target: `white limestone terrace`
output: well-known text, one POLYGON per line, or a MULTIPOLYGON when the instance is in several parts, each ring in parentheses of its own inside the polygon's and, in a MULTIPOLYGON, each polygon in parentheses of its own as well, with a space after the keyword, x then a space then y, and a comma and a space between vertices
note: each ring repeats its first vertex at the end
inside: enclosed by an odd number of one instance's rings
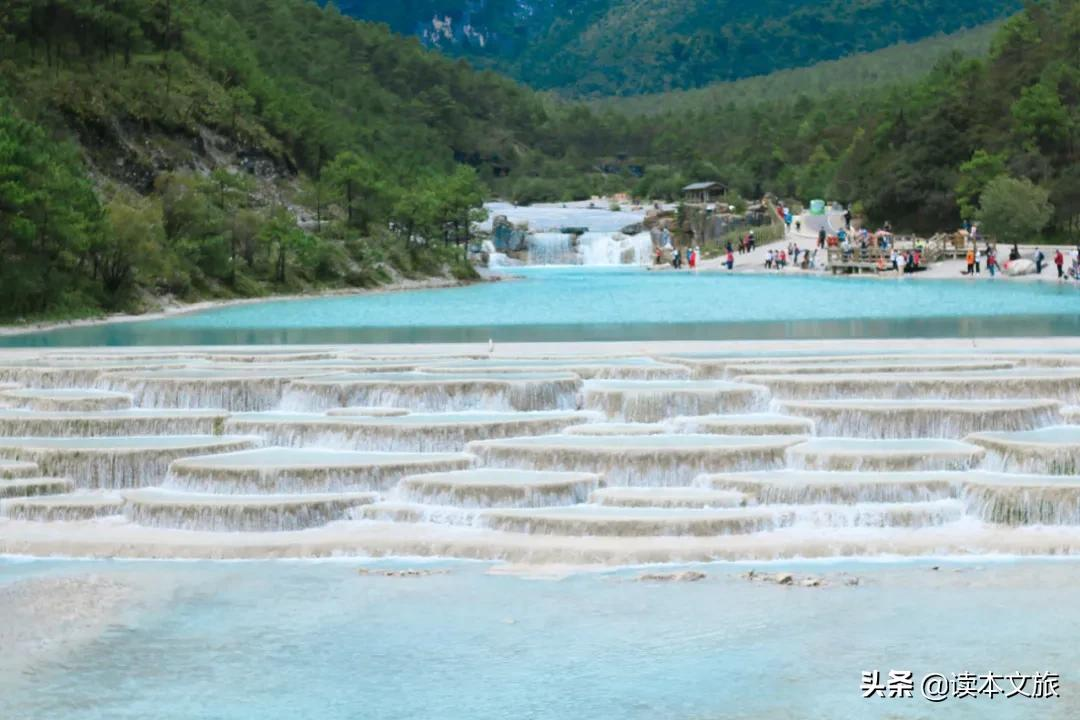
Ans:
POLYGON ((201 492, 215 492, 228 494, 321 492, 386 490, 407 474, 463 469, 472 465, 473 457, 460 453, 405 453, 345 451, 316 448, 291 448, 271 447, 237 452, 183 458, 173 462, 169 469, 166 484, 170 488, 201 492))
POLYGON ((442 363, 421 365, 419 369, 424 372, 458 374, 522 372, 540 373, 547 372, 571 372, 584 379, 663 380, 689 379, 691 371, 685 364, 663 362, 649 357, 624 357, 620 358, 584 358, 490 359, 450 361, 442 363))
POLYGON ((971 355, 959 350, 945 350, 932 354, 909 350, 900 353, 874 348, 866 348, 859 352, 835 352, 789 349, 767 352, 684 352, 660 357, 663 361, 689 366, 694 379, 722 379, 745 374, 765 373, 784 374, 825 374, 855 370, 886 372, 943 371, 989 369, 1004 369, 1026 365, 1064 367, 1077 364, 1068 362, 1068 356, 1047 356, 1047 360, 1040 362, 1029 356, 1018 357, 1006 354, 989 358, 984 355, 971 355))
POLYGON ((128 491, 123 494, 123 513, 130 521, 144 526, 188 530, 205 530, 226 532, 249 531, 289 531, 321 526, 344 518, 350 509, 375 502, 378 496, 369 492, 285 495, 232 495, 181 493, 158 489, 128 491))
POLYGON ((114 371, 102 374, 97 380, 98 386, 131 394, 138 406, 156 408, 221 408, 232 411, 248 411, 271 410, 279 405, 283 391, 290 382, 298 379, 327 374, 324 369, 291 369, 285 362, 279 367, 269 369, 193 367, 134 372, 114 371))
POLYGON ((1076 475, 1080 469, 1080 425, 1063 425, 1016 432, 981 432, 970 434, 966 440, 986 448, 988 455, 985 465, 989 469, 1023 473, 1038 473, 1068 475, 1076 475))
POLYGON ((564 434, 594 436, 610 436, 621 435, 625 436, 642 435, 663 435, 673 431, 666 423, 628 423, 606 422, 594 422, 585 424, 569 426, 563 430, 564 434))
POLYGON ((0 409, 0 552, 91 557, 234 558, 358 556, 446 556, 544 563, 635 563, 851 556, 981 554, 1043 555, 1080 553, 1080 425, 1080 370, 1080 337, 1036 340, 606 343, 254 348, 121 348, 0 351, 0 380, 18 393, 0 409), (122 410, 78 406, 75 399, 114 394, 128 398, 122 410), (12 402, 70 399, 64 406, 10 407, 12 402))
POLYGON ((544 470, 563 470, 601 473, 610 484, 633 486, 686 486, 700 473, 728 470, 746 470, 784 467, 786 449, 806 439, 798 436, 766 436, 740 437, 682 434, 672 435, 590 436, 563 435, 477 441, 469 444, 466 450, 477 457, 482 466, 544 470))
POLYGON ((600 411, 611 417, 632 422, 656 422, 667 418, 686 415, 699 415, 729 412, 745 412, 764 409, 768 402, 769 390, 759 385, 712 380, 691 381, 591 380, 584 383, 584 407, 600 411))
POLYGON ((36 462, 28 461, 12 460, 0 457, 0 479, 19 479, 36 476, 39 472, 39 468, 36 462))
POLYGON ((675 432, 729 435, 811 435, 815 433, 815 424, 811 419, 776 413, 758 413, 744 414, 734 413, 697 416, 676 417, 667 422, 675 432))
POLYGON ((383 451, 434 452, 461 451, 470 442, 478 439, 550 434, 596 419, 593 414, 571 411, 498 412, 467 411, 454 413, 417 413, 385 417, 347 416, 311 413, 250 413, 233 415, 224 425, 229 433, 259 435, 272 444, 297 447, 314 446, 341 449, 370 449, 383 451))
POLYGON ((296 380, 290 383, 280 405, 285 409, 300 411, 315 411, 355 405, 387 405, 393 407, 404 407, 417 411, 443 412, 476 409, 515 411, 573 409, 577 407, 577 397, 582 385, 581 378, 571 373, 507 373, 484 375, 460 375, 429 373, 373 373, 347 373, 296 380))
POLYGON ((132 408, 134 409, 81 412, 70 411, 48 412, 14 409, 0 409, 0 436, 85 437, 156 435, 220 435, 230 414, 225 411, 205 409, 187 410, 151 409, 132 408))
POLYGON ((90 389, 23 388, 0 391, 0 402, 15 408, 39 411, 95 411, 128 409, 132 407, 133 399, 131 394, 90 389))
POLYGON ((261 441, 258 437, 242 436, 181 435, 177 436, 63 437, 0 437, 0 457, 34 462, 48 476, 71 478, 79 488, 108 489, 142 487, 156 484, 164 477, 172 460, 194 454, 219 453, 255 448, 261 441))
POLYGON ((960 439, 975 431, 1007 431, 1030 430, 1062 422, 1061 404, 1053 399, 950 400, 928 399, 833 399, 824 400, 782 400, 773 403, 779 411, 808 419, 819 435, 875 439, 940 438, 960 439))
POLYGON ((396 417, 409 414, 409 410, 404 408, 365 406, 353 406, 355 407, 335 408, 327 410, 325 414, 332 417, 396 417))
POLYGON ((510 470, 479 468, 451 472, 414 475, 403 478, 398 486, 397 494, 401 499, 417 503, 469 508, 538 507, 557 505, 573 505, 585 502, 600 485, 601 475, 592 473, 510 470))
POLYGON ((789 448, 787 464, 796 469, 840 471, 869 471, 965 470, 975 468, 986 452, 979 446, 959 441, 935 439, 875 440, 846 438, 816 438, 789 448))
POLYGON ((7 498, 22 498, 40 496, 50 496, 64 494, 74 490, 74 484, 71 480, 64 478, 51 478, 37 476, 31 477, 8 479, 0 479, 0 499, 7 498))
POLYGON ((856 369, 843 373, 817 374, 771 374, 766 371, 734 377, 737 382, 768 386, 774 399, 912 399, 917 398, 940 399, 1019 399, 1038 398, 1055 399, 1069 403, 1080 403, 1080 368, 1019 368, 1010 370, 963 372, 861 372, 856 369))

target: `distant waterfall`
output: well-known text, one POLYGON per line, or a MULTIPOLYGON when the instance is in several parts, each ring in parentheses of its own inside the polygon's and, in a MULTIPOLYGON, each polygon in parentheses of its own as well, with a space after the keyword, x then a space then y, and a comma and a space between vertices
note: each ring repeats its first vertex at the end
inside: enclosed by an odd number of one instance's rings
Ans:
POLYGON ((653 249, 651 234, 647 232, 629 236, 618 233, 597 233, 589 232, 579 237, 579 250, 583 265, 598 266, 623 265, 644 265, 650 262, 653 249))

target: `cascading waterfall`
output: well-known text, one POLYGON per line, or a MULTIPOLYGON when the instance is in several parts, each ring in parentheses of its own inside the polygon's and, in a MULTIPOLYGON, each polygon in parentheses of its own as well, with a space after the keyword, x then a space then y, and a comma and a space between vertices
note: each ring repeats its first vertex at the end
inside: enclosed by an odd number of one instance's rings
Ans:
POLYGON ((1080 525, 1080 482, 1074 477, 989 475, 983 478, 975 477, 965 481, 962 494, 968 512, 986 522, 1015 526, 1042 525, 1080 525))
POLYGON ((704 487, 742 492, 759 504, 826 504, 849 505, 861 503, 905 503, 928 502, 957 497, 963 476, 963 473, 899 472, 854 472, 800 471, 785 470, 781 472, 759 473, 730 473, 701 476, 694 483, 704 487))
POLYGON ((70 480, 62 478, 40 478, 9 480, 0 480, 0 498, 25 498, 29 497, 57 495, 69 492, 74 489, 74 485, 70 480))
POLYGON ((285 388, 293 378, 286 376, 241 376, 227 377, 208 372, 190 377, 145 377, 116 374, 103 375, 98 382, 99 386, 132 393, 138 406, 146 408, 179 408, 183 409, 220 408, 235 412, 267 411, 278 407, 285 388))
POLYGON ((580 264, 580 259, 573 246, 574 235, 551 232, 531 233, 527 238, 528 259, 529 265, 569 265, 580 264))
POLYGON ((72 479, 80 489, 119 489, 152 486, 165 477, 171 462, 180 458, 207 453, 222 453, 253 448, 259 444, 259 438, 219 436, 168 436, 160 437, 42 438, 0 438, 0 451, 5 457, 36 462, 45 475, 72 479))
POLYGON ((768 402, 769 390, 763 386, 717 381, 613 381, 587 381, 584 387, 584 404, 586 408, 603 411, 610 417, 627 421, 647 423, 678 416, 694 416, 726 412, 746 412, 765 408, 768 402))
POLYGON ((126 410, 85 413, 73 412, 53 412, 43 413, 15 410, 0 410, 0 436, 47 437, 163 436, 172 435, 220 435, 228 414, 223 411, 204 410, 182 411, 126 410))
POLYGON ((582 381, 574 374, 535 375, 523 374, 460 376, 429 374, 387 374, 371 373, 323 377, 293 381, 285 393, 280 406, 291 411, 318 411, 353 405, 404 407, 417 411, 443 412, 476 410, 509 411, 575 410, 582 381))
POLYGON ((0 515, 11 519, 35 522, 73 522, 120 515, 123 509, 123 500, 120 496, 106 494, 75 493, 67 495, 41 496, 0 500, 0 515))

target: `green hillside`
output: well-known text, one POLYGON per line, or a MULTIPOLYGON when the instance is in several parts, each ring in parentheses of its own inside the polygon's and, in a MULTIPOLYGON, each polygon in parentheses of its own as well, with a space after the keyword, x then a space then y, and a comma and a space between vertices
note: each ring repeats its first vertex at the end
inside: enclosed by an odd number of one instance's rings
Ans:
POLYGON ((629 95, 692 88, 804 66, 971 28, 1002 19, 1021 7, 1019 0, 866 0, 862 2, 766 0, 750 3, 739 0, 438 0, 411 0, 394 4, 374 0, 338 0, 343 13, 388 24, 397 32, 416 35, 431 47, 507 73, 533 87, 579 96, 629 95))
POLYGON ((826 61, 804 68, 782 70, 766 75, 734 81, 716 83, 699 89, 673 91, 664 93, 593 100, 594 107, 608 107, 624 113, 653 115, 667 111, 688 111, 731 104, 745 106, 775 101, 795 101, 800 96, 815 97, 830 96, 842 93, 848 98, 856 98, 865 93, 874 94, 882 88, 915 81, 926 75, 946 56, 957 53, 965 57, 984 58, 989 52, 992 41, 1001 23, 991 23, 978 28, 910 43, 902 43, 873 52, 856 54, 837 60, 826 61))

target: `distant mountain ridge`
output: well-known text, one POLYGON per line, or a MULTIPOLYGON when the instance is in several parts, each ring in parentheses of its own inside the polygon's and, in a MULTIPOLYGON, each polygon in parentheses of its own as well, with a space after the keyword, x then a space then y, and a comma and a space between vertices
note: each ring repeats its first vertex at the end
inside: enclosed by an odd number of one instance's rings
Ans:
POLYGON ((388 24, 395 32, 417 36, 425 45, 510 75, 536 88, 589 96, 630 95, 691 88, 808 65, 977 26, 1006 17, 1021 8, 1021 0, 864 0, 856 4, 842 0, 761 0, 751 3, 741 0, 402 0, 390 4, 381 0, 337 0, 338 9, 351 16, 388 24))

